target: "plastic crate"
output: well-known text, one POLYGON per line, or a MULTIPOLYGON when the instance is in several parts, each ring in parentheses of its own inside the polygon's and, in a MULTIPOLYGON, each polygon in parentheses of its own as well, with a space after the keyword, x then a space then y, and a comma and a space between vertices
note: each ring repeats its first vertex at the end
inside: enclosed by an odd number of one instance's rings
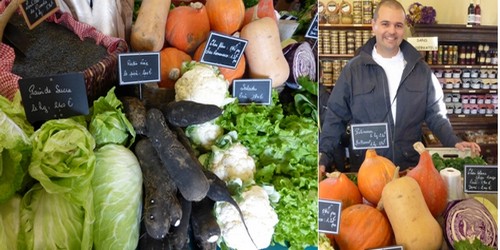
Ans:
POLYGON ((434 147, 436 148, 429 147, 431 148, 426 148, 429 152, 432 155, 436 153, 443 158, 464 158, 468 156, 472 156, 472 153, 470 149, 466 149, 463 151, 461 151, 455 148, 449 147, 434 147))

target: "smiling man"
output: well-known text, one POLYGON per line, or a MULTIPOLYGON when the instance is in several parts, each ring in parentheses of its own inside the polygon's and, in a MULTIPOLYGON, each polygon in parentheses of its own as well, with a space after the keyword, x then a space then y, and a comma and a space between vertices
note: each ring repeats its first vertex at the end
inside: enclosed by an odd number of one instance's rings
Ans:
POLYGON ((405 21, 405 9, 398 0, 382 0, 377 6, 372 23, 373 37, 359 49, 359 53, 344 67, 329 97, 319 141, 320 162, 319 170, 329 172, 335 168, 341 171, 357 172, 365 156, 366 149, 354 148, 349 139, 350 125, 356 124, 365 125, 384 123, 387 127, 388 147, 377 148, 377 153, 387 158, 403 170, 416 165, 419 159, 419 153, 413 149, 413 143, 422 140, 422 126, 424 122, 438 138, 445 147, 455 147, 459 149, 471 148, 473 153, 479 153, 481 148, 475 143, 462 141, 456 136, 448 119, 441 87, 437 79, 418 51, 404 39, 405 21), (349 169, 345 169, 346 163, 346 147, 348 147, 348 165, 349 169))

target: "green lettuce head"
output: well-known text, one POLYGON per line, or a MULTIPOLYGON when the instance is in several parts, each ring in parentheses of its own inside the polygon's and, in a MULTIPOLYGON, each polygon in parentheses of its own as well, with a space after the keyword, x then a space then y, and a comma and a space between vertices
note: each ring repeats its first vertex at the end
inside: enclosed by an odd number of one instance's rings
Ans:
POLYGON ((47 192, 38 182, 24 195, 21 202, 20 217, 20 229, 18 239, 18 249, 91 249, 83 246, 85 225, 84 218, 86 212, 82 207, 69 201, 61 194, 54 194, 47 192))
POLYGON ((32 147, 30 138, 28 133, 33 133, 33 127, 28 123, 24 114, 24 108, 19 104, 20 100, 11 102, 0 95, 0 203, 4 203, 14 195, 16 191, 22 190, 30 178, 27 174, 30 161, 32 147))
POLYGON ((129 146, 133 144, 136 134, 132 125, 123 112, 123 104, 116 96, 114 92, 114 87, 103 97, 101 97, 94 102, 90 116, 89 131, 95 138, 97 146, 99 147, 109 143, 129 146))
POLYGON ((92 224, 94 219, 93 208, 93 195, 91 185, 92 178, 94 173, 96 157, 94 153, 95 145, 95 140, 85 126, 78 122, 72 119, 58 119, 46 121, 33 135, 32 138, 33 143, 32 160, 29 166, 29 172, 31 176, 39 182, 48 193, 53 194, 58 194, 63 197, 71 203, 84 209, 85 213, 84 220, 84 232, 82 236, 82 247, 78 249, 91 249, 92 224))

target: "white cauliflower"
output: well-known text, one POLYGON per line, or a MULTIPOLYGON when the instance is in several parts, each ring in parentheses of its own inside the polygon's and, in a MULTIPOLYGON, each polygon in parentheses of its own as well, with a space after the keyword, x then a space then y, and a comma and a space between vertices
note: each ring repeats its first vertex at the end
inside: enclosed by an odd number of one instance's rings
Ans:
POLYGON ((205 150, 210 150, 217 138, 221 136, 224 132, 223 128, 216 124, 214 120, 199 124, 197 124, 188 126, 185 131, 186 135, 196 147, 200 147, 205 150))
POLYGON ((221 107, 235 100, 235 98, 229 98, 228 81, 219 73, 217 68, 213 66, 193 61, 183 66, 183 74, 175 83, 175 101, 188 100, 200 103, 216 105, 216 106, 221 107))
POLYGON ((244 145, 239 142, 233 142, 227 149, 223 149, 213 148, 212 154, 212 160, 210 166, 211 171, 217 175, 221 179, 227 182, 232 181, 239 178, 242 182, 247 183, 253 181, 254 175, 256 171, 256 167, 254 159, 248 154, 248 149, 244 145))
POLYGON ((247 250, 262 249, 266 248, 270 245, 274 231, 275 226, 278 222, 278 216, 270 204, 267 192, 261 186, 255 185, 242 193, 242 200, 238 202, 239 206, 242 211, 245 222, 249 230, 251 236, 257 247, 257 249, 252 242, 245 228, 238 212, 232 205, 226 202, 217 202, 215 208, 215 213, 221 229, 221 234, 222 238, 228 247, 232 249, 243 250, 247 250))

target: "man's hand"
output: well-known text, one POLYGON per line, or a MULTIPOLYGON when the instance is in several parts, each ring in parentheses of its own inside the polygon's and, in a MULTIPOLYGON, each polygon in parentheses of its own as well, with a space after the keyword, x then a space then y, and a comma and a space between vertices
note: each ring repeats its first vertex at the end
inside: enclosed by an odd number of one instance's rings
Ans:
POLYGON ((459 149, 460 151, 464 151, 465 149, 470 148, 471 150, 472 156, 476 156, 480 155, 481 150, 480 146, 477 143, 473 142, 469 142, 463 141, 456 144, 455 143, 455 148, 459 149))
POLYGON ((323 180, 324 176, 325 178, 326 167, 323 165, 318 165, 318 182, 322 180, 323 180))

